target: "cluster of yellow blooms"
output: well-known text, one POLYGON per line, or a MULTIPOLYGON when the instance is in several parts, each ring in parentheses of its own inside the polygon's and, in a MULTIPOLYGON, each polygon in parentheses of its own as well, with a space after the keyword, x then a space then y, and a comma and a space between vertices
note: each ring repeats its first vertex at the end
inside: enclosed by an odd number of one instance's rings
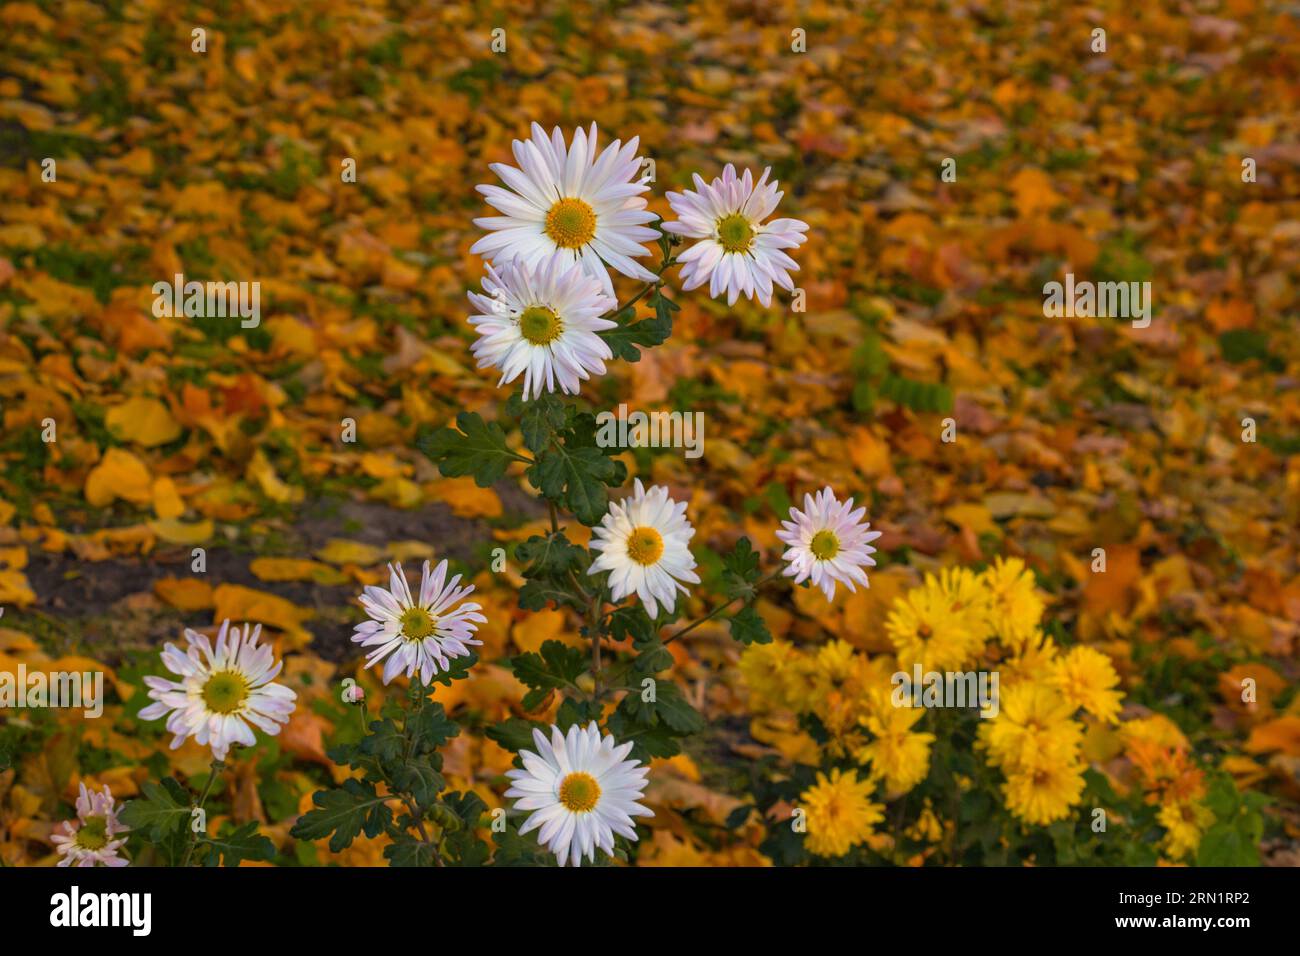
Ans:
MULTIPOLYGON (((988 763, 1005 775, 1002 791, 1007 809, 1024 823, 1044 825, 1065 817, 1083 794, 1085 720, 1115 725, 1121 709, 1119 678, 1109 658, 1086 645, 1063 651, 1040 628, 1044 604, 1023 561, 1003 558, 980 574, 964 568, 943 569, 895 600, 885 626, 895 654, 867 655, 840 639, 806 650, 780 640, 747 648, 739 664, 757 710, 782 710, 816 715, 828 735, 822 754, 835 761, 853 760, 863 769, 818 774, 814 785, 799 797, 807 814, 807 848, 820 856, 842 856, 871 837, 884 809, 871 798, 879 784, 888 799, 896 799, 926 778, 935 734, 919 729, 925 708, 894 705, 891 677, 918 664, 923 672, 996 671, 1000 678, 1000 714, 981 723, 977 743, 988 763)), ((921 829, 934 832, 933 820, 921 829)))

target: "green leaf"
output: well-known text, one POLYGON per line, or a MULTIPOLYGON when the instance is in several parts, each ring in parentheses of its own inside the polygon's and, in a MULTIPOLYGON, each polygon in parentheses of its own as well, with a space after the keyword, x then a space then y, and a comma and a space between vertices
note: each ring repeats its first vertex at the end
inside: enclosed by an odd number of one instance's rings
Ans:
POLYGON ((653 705, 656 713, 661 720, 680 734, 696 733, 704 729, 706 723, 702 714, 687 701, 679 688, 675 684, 659 681, 657 688, 657 699, 653 705))
POLYGON ((620 702, 619 710, 627 714, 641 727, 651 728, 661 721, 678 734, 696 733, 705 727, 704 717, 686 700, 679 687, 669 681, 657 681, 655 688, 655 701, 645 701, 639 693, 630 693, 620 702))
POLYGON ((923 383, 899 376, 887 375, 881 384, 881 394, 886 397, 914 411, 923 412, 948 412, 952 410, 953 402, 952 392, 947 386, 937 383, 923 383))
POLYGON ((762 617, 752 605, 746 605, 730 619, 730 629, 731 637, 745 645, 770 643, 773 639, 762 617))
POLYGON ((493 834, 493 841, 497 848, 492 859, 493 866, 538 866, 543 865, 552 858, 536 843, 536 831, 532 831, 529 835, 520 836, 517 827, 507 826, 507 829, 493 834))
POLYGON ((1197 863, 1201 866, 1258 866, 1260 862, 1258 848, 1255 841, 1233 823, 1216 823, 1206 830, 1201 839, 1197 855, 1197 863))
POLYGON ((403 834, 384 849, 384 856, 393 867, 430 867, 435 864, 436 846, 431 843, 426 843, 407 834, 403 834))
POLYGON ((534 453, 540 452, 550 444, 557 432, 562 429, 566 421, 566 405, 549 392, 529 400, 523 400, 521 393, 515 392, 507 402, 507 413, 519 418, 522 436, 526 447, 534 453))
POLYGON ((397 768, 393 775, 393 785, 398 791, 410 794, 420 808, 433 804, 439 793, 446 788, 446 780, 428 757, 414 757, 397 768))
POLYGON ((554 722, 562 733, 567 733, 571 726, 576 724, 583 728, 593 721, 599 721, 603 711, 603 706, 598 702, 590 700, 576 700, 572 698, 566 698, 557 710, 554 722))
POLYGON ((487 862, 490 851, 486 843, 480 840, 475 832, 488 808, 478 794, 470 791, 448 793, 442 800, 435 818, 443 827, 443 848, 444 856, 450 864, 458 866, 481 866, 487 862))
POLYGON ((1225 331, 1220 334, 1218 340, 1221 351, 1225 359, 1234 364, 1239 364, 1253 359, 1264 360, 1268 358, 1270 353, 1270 345, 1268 335, 1255 329, 1238 328, 1225 331))
POLYGON ((615 317, 621 323, 615 328, 597 333, 608 343, 614 358, 637 363, 641 356, 641 349, 658 346, 668 339, 672 331, 672 313, 680 307, 665 297, 652 295, 651 304, 655 306, 656 314, 654 318, 630 322, 632 315, 623 318, 631 309, 615 317))
POLYGON ((616 463, 597 447, 570 447, 566 444, 553 446, 538 456, 535 464, 528 469, 529 480, 547 497, 560 502, 583 524, 593 526, 599 523, 607 510, 608 502, 605 486, 616 477, 617 471, 616 463))
POLYGON ((741 537, 730 552, 723 559, 724 574, 727 588, 727 596, 732 599, 752 596, 754 590, 753 585, 760 578, 759 565, 759 554, 753 550, 751 543, 747 537, 741 537))
POLYGON ((555 579, 548 578, 527 581, 520 590, 518 604, 521 609, 533 611, 544 610, 554 603, 557 607, 567 604, 580 608, 585 606, 578 595, 573 592, 567 583, 559 583, 555 579))
POLYGON ((179 782, 169 776, 159 781, 147 781, 141 785, 142 796, 126 803, 120 814, 121 821, 132 830, 144 833, 152 843, 159 843, 188 823, 192 815, 191 795, 179 782))
POLYGON ((205 865, 211 867, 221 865, 229 867, 238 866, 241 860, 272 860, 275 855, 275 848, 271 840, 258 832, 257 821, 251 821, 233 830, 227 825, 222 834, 215 838, 205 838, 201 841, 203 848, 206 852, 205 865))
POLYGON ((606 730, 622 743, 631 742, 633 746, 630 757, 645 762, 654 758, 669 758, 681 752, 681 747, 678 739, 666 725, 648 726, 639 724, 620 709, 609 715, 606 725, 606 730))
POLYGON ((532 689, 554 689, 570 685, 586 670, 586 656, 580 648, 571 647, 555 640, 546 640, 538 653, 530 652, 514 656, 510 662, 515 677, 532 689))
POLYGON ((295 839, 310 840, 330 838, 329 849, 336 853, 351 845, 359 833, 364 832, 367 837, 376 837, 393 824, 393 813, 385 804, 388 797, 379 796, 373 784, 349 778, 341 787, 316 792, 312 799, 316 808, 302 815, 290 832, 295 839))
POLYGON ((620 607, 611 614, 609 620, 610 636, 618 642, 630 637, 635 644, 644 644, 655 640, 659 629, 643 607, 638 605, 620 607))
POLYGON ((432 676, 432 684, 439 684, 445 686, 451 686, 455 681, 467 678, 479 660, 477 652, 472 651, 467 655, 463 655, 449 659, 449 668, 444 671, 439 671, 432 676))
POLYGON ((363 753, 383 761, 397 761, 405 751, 406 739, 391 717, 370 722, 369 733, 360 742, 359 747, 363 753))
POLYGON ((535 747, 533 736, 533 729, 545 731, 545 726, 540 723, 516 717, 510 717, 487 729, 486 735, 505 749, 517 753, 522 750, 529 750, 535 747))
POLYGON ((673 657, 662 642, 657 640, 652 643, 639 646, 639 652, 633 663, 633 672, 642 677, 660 672, 672 666, 673 662, 673 657))
POLYGON ((480 487, 488 487, 503 477, 511 461, 520 458, 508 447, 502 427, 495 422, 485 422, 479 414, 463 412, 456 417, 457 429, 443 427, 417 438, 416 446, 437 464, 442 474, 447 477, 472 476, 480 487))
POLYGON ((414 746, 414 753, 424 753, 438 749, 459 734, 459 726, 447 716, 442 705, 436 702, 429 702, 415 716, 408 721, 407 734, 414 746))
POLYGON ((524 564, 523 576, 527 578, 556 577, 566 574, 570 570, 581 570, 586 551, 570 543, 563 532, 542 536, 533 536, 515 547, 515 559, 524 564))

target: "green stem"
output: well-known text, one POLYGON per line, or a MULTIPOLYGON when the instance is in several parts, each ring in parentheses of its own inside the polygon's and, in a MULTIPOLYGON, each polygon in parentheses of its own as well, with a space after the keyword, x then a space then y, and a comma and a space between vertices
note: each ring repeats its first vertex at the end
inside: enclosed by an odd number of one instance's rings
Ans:
POLYGON ((589 632, 592 644, 593 688, 593 700, 599 700, 602 694, 601 685, 602 662, 601 655, 601 610, 603 602, 603 589, 598 589, 592 600, 589 612, 589 632))
MULTIPOLYGON (((192 809, 203 809, 207 799, 210 795, 218 775, 227 766, 223 760, 214 759, 210 766, 210 774, 197 803, 192 809)), ((197 834, 191 830, 191 835, 182 864, 183 868, 189 866, 198 841, 197 834)))
MULTIPOLYGON (((702 618, 675 632, 661 642, 665 646, 675 640, 687 634, 725 611, 738 601, 742 602, 755 599, 760 588, 781 576, 781 568, 755 582, 750 595, 732 598, 716 607, 702 618)), ((610 671, 610 687, 614 686, 616 680, 620 680, 634 664, 634 659, 629 659, 610 671)))
POLYGON ((745 602, 754 598, 761 587, 780 576, 782 570, 778 569, 755 583, 753 587, 754 594, 748 597, 743 596, 730 599, 717 607, 702 618, 679 630, 668 637, 662 643, 666 645, 690 632, 729 608, 737 601, 745 602))

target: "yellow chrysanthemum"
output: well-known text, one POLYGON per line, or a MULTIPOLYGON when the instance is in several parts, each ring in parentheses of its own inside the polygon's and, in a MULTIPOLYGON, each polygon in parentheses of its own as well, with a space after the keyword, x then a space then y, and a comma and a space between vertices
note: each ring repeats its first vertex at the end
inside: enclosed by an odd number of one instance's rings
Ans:
POLYGON ((1069 808, 1080 800, 1084 786, 1083 763, 1066 763, 1049 760, 1040 764, 1009 774, 1003 788, 1008 810, 1023 821, 1034 825, 1047 825, 1068 815, 1069 808))
POLYGON ((806 811, 806 845, 809 851, 821 857, 843 857, 855 846, 862 844, 872 835, 875 825, 883 819, 883 806, 871 800, 873 785, 869 780, 858 780, 856 772, 843 773, 840 769, 833 769, 829 778, 818 772, 816 784, 799 796, 799 806, 806 811))
POLYGON ((1171 858, 1178 859, 1194 853, 1198 848, 1203 832, 1215 819, 1213 812, 1202 803, 1195 801, 1179 801, 1165 804, 1159 810, 1158 821, 1167 831, 1164 840, 1164 848, 1171 858))
POLYGON ((1052 675, 1054 663, 1059 650, 1054 641, 1039 629, 1034 629, 1015 651, 1011 658, 1002 662, 998 668, 1003 683, 1026 681, 1045 681, 1052 675))
POLYGON ((993 633, 1003 645, 1018 654, 1037 629, 1044 610, 1044 604, 1036 589, 1034 577, 1020 558, 999 558, 993 565, 984 571, 980 578, 989 595, 989 625, 993 633))
POLYGON ((935 735, 927 732, 915 732, 911 729, 923 716, 926 711, 916 708, 901 708, 891 706, 881 709, 874 709, 861 722, 874 738, 857 752, 858 762, 871 764, 873 774, 882 777, 890 794, 904 794, 923 780, 928 772, 931 746, 935 740, 935 735))
POLYGON ((788 705, 788 672, 800 654, 791 643, 778 639, 766 644, 750 644, 740 656, 739 668, 742 677, 752 696, 763 709, 781 708, 788 705))
POLYGON ((1098 719, 1111 723, 1116 722, 1121 708, 1122 694, 1113 689, 1119 682, 1119 678, 1109 658, 1091 647, 1077 646, 1055 662, 1051 681, 1074 707, 1084 709, 1098 719))
POLYGON ((896 601, 886 622, 886 631, 896 650, 899 664, 905 669, 918 661, 925 671, 957 670, 983 647, 987 610, 986 593, 972 573, 965 569, 947 569, 938 576, 929 575, 921 586, 908 592, 896 601))
POLYGON ((979 734, 990 755, 990 762, 1001 766, 1009 772, 1028 766, 1036 767, 1048 763, 1062 764, 1076 760, 1083 735, 1083 725, 1071 719, 1075 707, 1065 700, 1057 688, 1045 684, 1030 682, 1013 684, 1001 691, 999 716, 982 723, 979 734))
POLYGON ((889 678, 893 671, 886 658, 870 658, 843 641, 834 640, 824 645, 813 655, 810 671, 811 684, 815 689, 804 709, 818 716, 829 737, 826 748, 829 755, 837 758, 854 754, 866 740, 861 730, 861 722, 869 708, 872 695, 889 686, 889 678))

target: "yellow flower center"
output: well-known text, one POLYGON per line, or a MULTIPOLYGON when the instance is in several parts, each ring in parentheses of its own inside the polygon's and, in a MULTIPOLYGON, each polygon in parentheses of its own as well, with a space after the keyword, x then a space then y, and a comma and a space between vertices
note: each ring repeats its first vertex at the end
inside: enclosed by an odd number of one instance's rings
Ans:
POLYGON ((585 201, 575 198, 564 198, 556 202, 547 213, 544 226, 545 234, 553 240, 558 247, 568 249, 578 249, 590 242, 596 232, 596 216, 594 210, 585 201))
POLYGON ((429 636, 434 631, 434 620, 428 611, 420 607, 411 607, 403 613, 400 620, 403 635, 408 639, 414 641, 419 641, 429 636))
POLYGON ((573 772, 566 776, 560 785, 559 798, 562 805, 574 813, 584 813, 593 810, 597 804, 601 793, 599 785, 593 777, 583 772, 573 772))
POLYGON ((202 697, 209 711, 224 715, 234 713, 240 710, 249 695, 249 685, 243 676, 233 671, 220 671, 211 675, 202 688, 202 697))
POLYGON ((749 249, 753 239, 753 230, 748 220, 741 214, 735 213, 719 220, 716 226, 719 242, 728 253, 743 253, 749 249))
POLYGON ((828 530, 821 530, 812 537, 809 547, 813 555, 820 560, 829 560, 835 557, 840 549, 840 544, 836 535, 828 530))
POLYGON ((78 830, 75 840, 76 845, 87 850, 98 850, 106 846, 108 842, 106 817, 101 816, 90 816, 78 830))
POLYGON ((563 321, 551 310, 542 306, 532 306, 521 313, 519 319, 520 334, 532 344, 540 346, 546 345, 557 339, 563 330, 563 321))
POLYGON ((646 566, 653 564, 658 561, 664 550, 663 539, 656 529, 646 526, 642 526, 634 529, 627 539, 627 552, 629 557, 637 563, 646 566))

